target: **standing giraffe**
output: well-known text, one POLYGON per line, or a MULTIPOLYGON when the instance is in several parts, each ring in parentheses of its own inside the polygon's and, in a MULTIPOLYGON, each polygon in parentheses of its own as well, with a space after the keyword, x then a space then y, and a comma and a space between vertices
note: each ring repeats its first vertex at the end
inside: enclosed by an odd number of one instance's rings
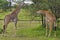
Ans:
POLYGON ((40 10, 36 12, 45 16, 45 19, 46 23, 45 21, 46 25, 46 35, 47 37, 48 27, 49 24, 49 35, 48 36, 52 35, 51 34, 52 28, 54 27, 52 27, 54 23, 55 36, 56 36, 56 30, 57 24, 56 23, 56 19, 55 15, 51 14, 53 13, 47 10, 40 10))
MULTIPOLYGON (((15 31, 17 27, 16 26, 18 18, 18 14, 21 8, 25 5, 24 0, 20 2, 18 7, 15 9, 17 10, 15 10, 10 14, 5 16, 4 20, 3 31, 3 35, 5 33, 7 26, 11 21, 14 22, 15 26, 15 30, 13 31, 15 31)), ((16 34, 16 33, 15 32, 15 34, 16 34)))

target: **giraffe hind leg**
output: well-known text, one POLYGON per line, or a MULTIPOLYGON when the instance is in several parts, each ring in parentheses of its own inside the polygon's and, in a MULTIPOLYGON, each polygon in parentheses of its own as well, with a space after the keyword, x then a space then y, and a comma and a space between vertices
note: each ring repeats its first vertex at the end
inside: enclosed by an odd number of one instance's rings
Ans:
POLYGON ((5 25, 3 25, 3 33, 5 33, 5 25))
POLYGON ((54 30, 55 32, 57 27, 55 26, 54 26, 54 30))
POLYGON ((55 21, 54 23, 54 31, 55 31, 54 35, 56 38, 56 35, 57 25, 55 21))
POLYGON ((5 33, 8 23, 9 25, 10 19, 9 21, 9 16, 6 16, 4 20, 3 31, 3 33, 5 33))
POLYGON ((57 25, 55 21, 54 24, 54 31, 56 31, 57 25))

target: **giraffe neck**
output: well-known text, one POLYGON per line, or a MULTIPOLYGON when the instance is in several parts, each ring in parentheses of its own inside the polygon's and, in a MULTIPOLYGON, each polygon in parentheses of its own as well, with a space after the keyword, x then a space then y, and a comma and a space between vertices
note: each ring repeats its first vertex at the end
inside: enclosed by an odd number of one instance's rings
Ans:
POLYGON ((20 5, 10 14, 12 15, 13 14, 18 15, 18 13, 19 13, 21 8, 22 8, 23 5, 20 6, 20 5))
POLYGON ((18 14, 21 8, 22 8, 24 4, 23 0, 16 9, 16 14, 18 14))

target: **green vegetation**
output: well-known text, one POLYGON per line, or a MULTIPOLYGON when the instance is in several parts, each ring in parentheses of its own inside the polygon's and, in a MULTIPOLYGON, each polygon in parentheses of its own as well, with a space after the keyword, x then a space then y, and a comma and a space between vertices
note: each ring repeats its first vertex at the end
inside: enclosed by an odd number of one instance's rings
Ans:
MULTIPOLYGON (((17 26, 16 36, 12 36, 14 35, 14 23, 12 22, 8 25, 7 30, 7 34, 6 32, 7 35, 6 36, 2 36, 2 34, 0 34, 0 40, 60 40, 60 29, 57 30, 57 37, 54 37, 54 33, 53 31, 51 37, 46 37, 45 34, 45 28, 41 26, 41 22, 37 21, 18 21, 17 26)), ((3 21, 0 21, 0 29, 1 29, 3 25, 3 21)))
MULTIPOLYGON (((7 35, 6 36, 3 36, 2 34, 0 34, 0 40, 60 40, 60 29, 59 29, 60 27, 57 27, 57 37, 54 37, 54 30, 52 31, 52 34, 51 37, 47 37, 45 36, 45 27, 42 27, 41 23, 42 24, 41 21, 34 21, 34 20, 41 20, 41 18, 39 14, 36 14, 36 11, 42 9, 42 10, 46 10, 49 9, 49 5, 48 6, 49 2, 47 0, 33 0, 35 4, 33 4, 29 6, 27 6, 21 9, 18 15, 18 18, 19 20, 33 20, 33 21, 18 21, 17 25, 16 36, 13 36, 14 35, 14 23, 12 22, 8 24, 7 30, 6 31, 8 32, 6 33, 7 35)), ((5 15, 11 14, 13 12, 14 8, 11 8, 13 10, 9 11, 9 9, 8 9, 7 4, 8 2, 5 1, 3 0, 0 0, 0 19, 4 19, 5 15), (1 12, 1 9, 4 10, 4 11, 1 12), (7 11, 5 11, 5 8, 7 11), (4 4, 2 5, 2 4, 4 4), (4 6, 3 5, 4 5, 4 6)), ((0 20, 0 33, 1 33, 1 30, 2 30, 3 26, 4 23, 3 23, 4 21, 3 20, 0 20)), ((54 4, 50 4, 51 6, 56 6, 54 4)), ((59 1, 56 1, 56 2, 59 2, 59 1)), ((16 6, 15 6, 16 7, 16 6)))
MULTIPOLYGON (((34 18, 34 20, 40 20, 40 17, 36 16, 38 17, 34 17, 34 16, 33 14, 31 17, 31 11, 26 9, 21 9, 20 13, 18 15, 18 19, 21 20, 32 20, 34 18)), ((13 11, 8 11, 0 13, 0 19, 4 19, 5 15, 11 14, 13 11)))
MULTIPOLYGON (((0 40, 59 40, 60 38, 60 31, 59 33, 60 29, 57 30, 57 37, 52 36, 55 35, 54 34, 54 32, 52 32, 52 35, 51 37, 46 37, 45 34, 45 27, 42 27, 41 25, 41 21, 18 21, 17 25, 17 29, 16 34, 17 37, 13 36, 14 34, 14 23, 13 22, 9 23, 8 27, 7 28, 7 34, 6 32, 7 36, 2 36, 2 33, 0 36, 0 40)), ((21 20, 32 20, 32 16, 28 16, 32 13, 28 10, 27 12, 27 9, 21 9, 20 14, 19 12, 18 19, 21 20)), ((0 19, 4 19, 5 15, 7 15, 11 13, 13 11, 10 11, 6 12, 0 13, 0 19)), ((3 20, 0 20, 0 32, 3 26, 3 20)), ((40 17, 35 17, 34 20, 40 20, 40 17)))

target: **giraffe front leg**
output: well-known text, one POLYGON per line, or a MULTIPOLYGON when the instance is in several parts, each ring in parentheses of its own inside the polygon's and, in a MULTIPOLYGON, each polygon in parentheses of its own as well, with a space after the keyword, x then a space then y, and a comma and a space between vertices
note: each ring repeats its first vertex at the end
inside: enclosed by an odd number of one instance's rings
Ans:
POLYGON ((54 23, 54 33, 55 31, 54 35, 56 38, 56 31, 57 25, 55 21, 54 23))
POLYGON ((49 33, 48 37, 52 36, 51 35, 52 29, 52 22, 49 22, 49 33))
POLYGON ((16 35, 17 25, 17 19, 15 19, 14 22, 15 25, 14 30, 14 35, 16 35))

